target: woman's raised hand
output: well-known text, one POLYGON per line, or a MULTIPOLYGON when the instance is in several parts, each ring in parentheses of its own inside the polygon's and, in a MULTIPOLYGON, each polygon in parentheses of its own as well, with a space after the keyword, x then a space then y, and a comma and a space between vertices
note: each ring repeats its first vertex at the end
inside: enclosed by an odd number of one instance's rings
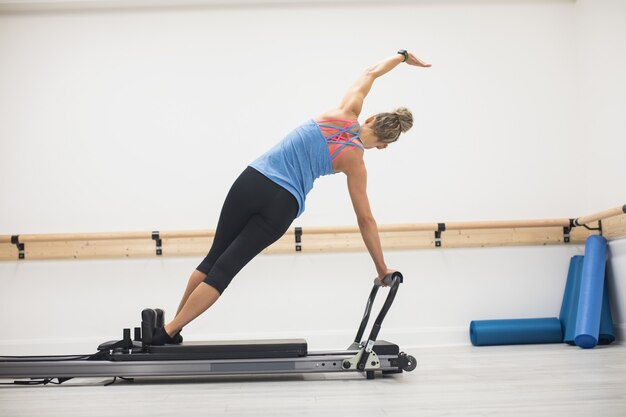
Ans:
POLYGON ((420 67, 431 67, 431 64, 428 64, 414 56, 413 54, 409 52, 408 54, 409 56, 407 60, 406 61, 407 64, 420 67))

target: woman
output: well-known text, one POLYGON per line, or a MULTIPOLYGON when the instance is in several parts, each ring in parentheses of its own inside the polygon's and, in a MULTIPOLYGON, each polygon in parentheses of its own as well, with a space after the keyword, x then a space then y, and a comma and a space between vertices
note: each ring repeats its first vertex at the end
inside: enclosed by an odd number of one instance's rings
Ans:
POLYGON ((391 113, 382 113, 369 117, 362 126, 357 121, 364 101, 375 80, 403 62, 417 67, 431 67, 403 49, 394 55, 367 69, 350 88, 339 106, 300 126, 291 132, 276 146, 249 165, 234 183, 224 202, 212 246, 208 254, 191 276, 174 319, 163 327, 156 328, 151 344, 157 345, 182 342, 181 329, 215 303, 238 272, 254 257, 284 234, 294 219, 302 213, 306 196, 319 176, 342 172, 346 175, 348 188, 362 237, 375 265, 378 277, 382 278, 392 271, 385 263, 376 223, 371 211, 366 191, 366 169, 363 158, 364 149, 384 149, 412 126, 412 114, 407 108, 400 108, 391 113))

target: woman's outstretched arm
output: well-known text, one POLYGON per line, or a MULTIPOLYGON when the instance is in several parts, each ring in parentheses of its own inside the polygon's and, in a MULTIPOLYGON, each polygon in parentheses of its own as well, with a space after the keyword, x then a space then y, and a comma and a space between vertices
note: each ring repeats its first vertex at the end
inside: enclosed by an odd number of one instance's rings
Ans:
MULTIPOLYGON (((370 67, 360 76, 350 88, 344 97, 340 105, 341 110, 357 118, 360 114, 364 100, 371 89, 375 79, 387 73, 400 64, 404 62, 404 55, 400 54, 396 54, 393 56, 389 57, 370 67)), ((410 53, 408 53, 408 58, 405 62, 410 65, 422 67, 430 67, 431 65, 420 60, 410 53)))

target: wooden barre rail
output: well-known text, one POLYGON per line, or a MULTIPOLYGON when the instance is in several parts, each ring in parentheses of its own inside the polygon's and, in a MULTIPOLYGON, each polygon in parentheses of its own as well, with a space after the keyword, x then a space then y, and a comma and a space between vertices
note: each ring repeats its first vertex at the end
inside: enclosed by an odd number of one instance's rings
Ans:
MULTIPOLYGON (((214 238, 215 230, 193 230, 191 231, 128 232, 84 233, 62 234, 26 234, 18 235, 20 243, 66 242, 75 241, 131 240, 153 240, 153 233, 158 233, 158 238, 163 239, 196 238, 214 238)), ((445 230, 470 230, 550 227, 569 227, 571 223, 570 219, 558 219, 554 220, 534 220, 463 222, 382 225, 378 227, 379 232, 431 232, 442 231, 442 224, 445 230)), ((289 236, 297 234, 296 230, 300 230, 302 235, 317 235, 355 233, 360 233, 358 226, 338 226, 336 227, 313 227, 291 228, 284 234, 289 236)), ((11 235, 0 235, 0 243, 11 243, 11 235)))
MULTIPOLYGON (((379 232, 425 232, 429 231, 434 232, 439 231, 445 227, 445 230, 467 230, 490 229, 525 228, 548 227, 571 227, 571 219, 549 219, 547 220, 518 220, 467 222, 426 223, 405 224, 391 225, 380 225, 378 228, 379 232)), ((358 233, 360 229, 356 226, 345 226, 343 227, 318 227, 302 228, 302 234, 312 234, 347 233, 358 233)), ((294 234, 296 230, 292 229, 285 234, 294 234)))
MULTIPOLYGON (((19 243, 26 243, 59 242, 80 241, 127 240, 145 239, 152 240, 153 233, 158 233, 160 239, 185 238, 214 237, 216 231, 212 230, 197 230, 193 231, 172 231, 150 232, 118 232, 96 233, 57 234, 29 234, 19 235, 19 243)), ((6 236, 0 236, 0 243, 3 243, 6 236)), ((9 243, 11 236, 9 236, 9 243)))
MULTIPOLYGON (((490 229, 550 227, 564 227, 581 226, 626 213, 626 205, 586 216, 573 219, 514 220, 466 222, 424 223, 389 225, 379 225, 379 232, 402 232, 437 231, 441 229, 441 225, 445 225, 445 230, 467 230, 490 229)), ((102 233, 50 234, 19 234, 19 243, 49 242, 98 240, 114 240, 153 239, 153 232, 108 232, 102 233)), ((194 230, 190 231, 158 231, 160 239, 215 237, 215 230, 194 230)), ((359 229, 355 226, 340 226, 336 227, 301 227, 302 234, 327 234, 358 233, 359 229)), ((0 243, 11 243, 11 235, 0 235, 0 243)), ((293 228, 284 234, 291 235, 296 233, 293 228)))
POLYGON ((586 216, 580 217, 574 220, 574 225, 578 226, 579 225, 585 225, 594 222, 617 216, 626 213, 626 203, 625 205, 600 212, 586 216))
MULTIPOLYGON (((586 216, 572 219, 516 220, 379 225, 379 230, 384 249, 403 249, 437 247, 464 247, 569 243, 582 243, 592 231, 598 231, 609 239, 626 237, 626 205, 586 216)), ((194 230, 190 231, 164 231, 142 232, 2 235, 0 235, 0 260, 27 259, 60 259, 75 258, 147 256, 155 253, 160 256, 166 246, 166 253, 172 255, 198 254, 206 250, 215 234, 215 230, 194 230)), ((296 251, 317 252, 328 250, 360 250, 364 249, 357 226, 342 226, 338 227, 293 227, 278 241, 264 252, 269 253, 283 253, 296 251)))
MULTIPOLYGON (((194 238, 212 238, 215 234, 215 230, 197 230, 195 231, 170 231, 148 232, 122 232, 59 234, 27 234, 19 235, 19 243, 28 243, 85 241, 153 239, 153 233, 158 233, 158 238, 163 239, 194 238)), ((569 219, 561 219, 559 220, 541 220, 507 221, 463 222, 384 225, 378 226, 379 232, 435 232, 440 230, 440 224, 445 226, 445 230, 484 229, 552 227, 567 227, 571 224, 569 219)), ((355 226, 339 226, 337 227, 305 227, 299 228, 302 234, 312 235, 333 234, 359 233, 359 228, 355 226)), ((0 243, 11 243, 11 235, 1 235, 0 243)), ((296 228, 291 228, 284 235, 296 235, 296 228)))

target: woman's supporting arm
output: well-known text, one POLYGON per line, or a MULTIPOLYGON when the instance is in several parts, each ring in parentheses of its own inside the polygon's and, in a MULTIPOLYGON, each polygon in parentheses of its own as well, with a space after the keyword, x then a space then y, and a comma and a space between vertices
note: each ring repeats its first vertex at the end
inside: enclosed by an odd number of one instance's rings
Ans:
POLYGON ((349 192, 357 219, 359 228, 364 242, 375 265, 379 278, 383 278, 389 271, 385 262, 377 226, 377 224, 372 214, 366 190, 367 176, 365 165, 361 158, 360 163, 352 164, 351 169, 346 172, 349 192))

